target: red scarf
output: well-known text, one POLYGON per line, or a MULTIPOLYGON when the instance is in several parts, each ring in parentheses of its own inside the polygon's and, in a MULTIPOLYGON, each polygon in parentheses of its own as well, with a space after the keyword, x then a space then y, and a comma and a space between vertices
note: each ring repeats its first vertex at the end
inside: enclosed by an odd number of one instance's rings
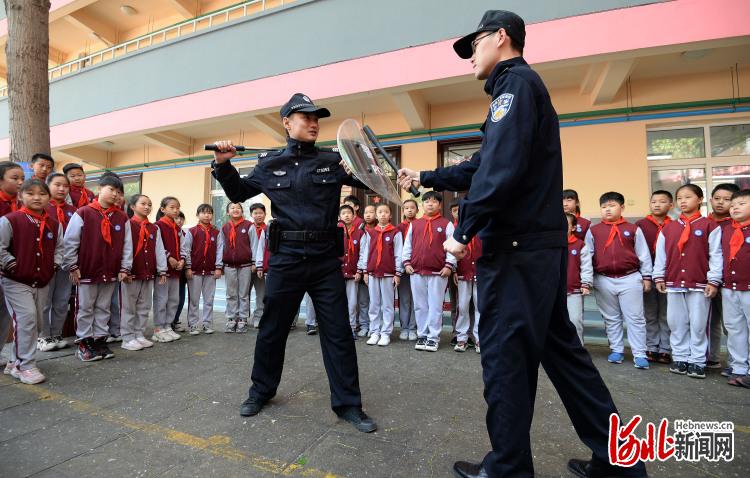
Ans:
POLYGON ((347 249, 350 256, 351 257, 356 255, 356 249, 354 243, 353 237, 353 233, 356 229, 353 223, 349 228, 345 224, 343 225, 347 241, 347 249))
POLYGON ((406 229, 403 232, 403 239, 405 239, 411 227, 411 221, 405 220, 402 223, 402 225, 406 225, 406 229))
POLYGON ((17 196, 11 196, 4 192, 5 191, 0 191, 0 200, 8 203, 10 207, 12 212, 16 212, 18 209, 18 201, 17 196))
POLYGON ((571 235, 568 236, 568 241, 567 239, 568 244, 572 244, 576 242, 578 239, 576 236, 571 234, 571 235))
POLYGON ((741 229, 750 225, 750 220, 742 223, 733 220, 731 225, 734 230, 730 239, 729 245, 730 243, 729 260, 730 262, 735 259, 742 246, 744 242, 744 235, 741 229))
POLYGON ((265 231, 266 227, 266 224, 264 223, 259 224, 261 225, 255 224, 254 223, 256 234, 257 239, 259 239, 261 235, 262 232, 265 231))
POLYGON ((235 223, 235 221, 230 219, 229 223, 231 227, 229 235, 229 243, 231 248, 235 248, 236 244, 237 233, 237 229, 238 225, 242 223, 244 220, 244 218, 240 218, 238 222, 235 223))
POLYGON ((35 219, 35 220, 39 222, 39 231, 38 246, 40 253, 43 253, 43 245, 44 231, 45 227, 52 232, 52 228, 47 222, 48 214, 44 212, 40 214, 34 212, 25 207, 21 207, 20 211, 35 219))
POLYGON ((701 218, 701 212, 697 212, 688 218, 683 214, 680 215, 680 218, 684 224, 684 227, 677 244, 679 252, 682 253, 683 249, 685 245, 688 241, 690 236, 691 228, 691 222, 700 218, 701 218))
POLYGON ((66 217, 64 211, 65 201, 58 203, 55 199, 50 199, 50 204, 56 207, 56 212, 57 218, 59 223, 64 226, 67 224, 66 217))
POLYGON ((377 268, 380 265, 382 256, 382 250, 383 236, 388 232, 395 230, 395 227, 391 224, 387 224, 385 228, 381 229, 376 227, 376 229, 379 233, 376 246, 377 255, 376 266, 377 268))
POLYGON ((81 187, 70 184, 70 192, 78 192, 79 196, 77 207, 81 207, 85 206, 89 203, 89 199, 86 187, 81 187))
POLYGON ((603 223, 611 226, 608 238, 605 244, 604 249, 606 250, 614 241, 616 235, 621 245, 623 245, 623 242, 620 230, 617 226, 621 224, 626 223, 625 219, 621 217, 621 218, 616 221, 609 222, 611 221, 602 220, 603 223))
POLYGON ((180 256, 180 237, 178 228, 173 220, 167 216, 163 216, 159 221, 171 228, 173 232, 175 245, 176 247, 176 252, 177 256, 175 259, 180 256))
POLYGON ((716 218, 713 213, 710 213, 707 217, 707 218, 712 220, 717 223, 721 223, 726 221, 730 221, 732 220, 730 216, 729 216, 722 218, 716 218))
POLYGON ((211 233, 213 229, 213 225, 206 226, 200 223, 198 225, 204 232, 206 236, 204 243, 204 248, 203 250, 204 260, 207 256, 208 249, 211 241, 211 233))
POLYGON ((664 221, 660 224, 657 220, 653 215, 650 214, 645 217, 645 219, 651 222, 657 226, 657 232, 653 243, 651 246, 652 252, 655 252, 656 248, 656 244, 659 235, 664 227, 673 220, 669 216, 665 216, 664 221))
POLYGON ((136 246, 134 257, 138 255, 143 248, 146 242, 147 230, 146 226, 150 224, 147 217, 141 220, 135 215, 130 220, 135 223, 140 225, 139 237, 136 246))
POLYGON ((424 216, 423 217, 426 221, 426 227, 423 233, 423 241, 429 232, 429 244, 431 247, 433 240, 432 222, 440 218, 442 218, 441 214, 437 214, 437 215, 432 217, 424 216))
POLYGON ((112 246, 111 231, 111 223, 109 218, 109 214, 113 213, 118 210, 114 205, 105 210, 99 203, 98 199, 95 199, 89 206, 98 211, 102 215, 101 230, 102 237, 107 244, 111 247, 112 246))

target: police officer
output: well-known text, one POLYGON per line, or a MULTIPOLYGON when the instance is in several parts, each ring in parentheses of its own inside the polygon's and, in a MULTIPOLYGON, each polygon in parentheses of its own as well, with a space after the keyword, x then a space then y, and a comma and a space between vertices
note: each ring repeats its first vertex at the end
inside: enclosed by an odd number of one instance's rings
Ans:
POLYGON ((562 166, 558 119, 544 83, 522 58, 526 25, 518 15, 505 11, 486 11, 476 31, 458 40, 453 46, 460 58, 470 59, 476 79, 486 80, 484 90, 493 98, 483 128, 484 136, 480 150, 468 161, 455 166, 420 173, 405 169, 399 170, 401 186, 420 185, 441 190, 470 190, 460 205, 459 222, 452 237, 445 242, 445 249, 459 258, 465 255, 467 245, 478 232, 483 244, 483 255, 478 262, 479 337, 482 348, 481 358, 488 411, 485 419, 493 449, 480 464, 457 462, 452 470, 457 477, 525 477, 534 475, 529 432, 533 413, 539 363, 555 386, 581 440, 594 452, 591 460, 569 460, 568 469, 578 477, 647 476, 642 461, 630 469, 608 465, 608 417, 617 411, 611 397, 568 317, 566 303, 566 222, 560 206, 562 194, 562 166))
POLYGON ((330 386, 332 408, 336 414, 363 432, 373 432, 377 425, 362 410, 355 345, 348 320, 347 301, 339 257, 343 254, 343 235, 337 226, 339 203, 342 184, 366 187, 347 173, 337 152, 315 147, 319 131, 318 119, 331 116, 326 108, 317 107, 307 96, 297 93, 281 108, 280 115, 288 136, 286 149, 260 154, 257 164, 249 175, 241 178, 229 161, 237 153, 230 141, 218 141, 212 166, 214 175, 231 201, 242 202, 263 192, 270 200, 275 222, 268 232, 272 253, 266 278, 265 306, 256 343, 249 395, 239 410, 242 416, 255 416, 276 393, 281 378, 287 338, 298 307, 305 293, 309 293, 315 306, 319 328, 323 359, 330 386))

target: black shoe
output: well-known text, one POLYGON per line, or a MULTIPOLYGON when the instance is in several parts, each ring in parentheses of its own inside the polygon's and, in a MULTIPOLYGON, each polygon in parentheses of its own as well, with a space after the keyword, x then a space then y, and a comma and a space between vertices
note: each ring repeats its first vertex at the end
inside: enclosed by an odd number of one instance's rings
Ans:
POLYGON ((450 345, 456 347, 454 346, 458 344, 457 336, 453 336, 453 338, 451 340, 450 345))
POLYGON ((685 362, 680 361, 676 361, 674 362, 673 362, 669 369, 670 372, 677 374, 684 375, 687 373, 688 369, 688 364, 685 362))
POLYGON ((692 378, 703 379, 706 377, 704 367, 700 366, 696 364, 688 364, 687 371, 687 376, 692 378))
POLYGON ((316 335, 317 333, 317 327, 313 325, 307 325, 307 335, 316 335))
POLYGON ((568 461, 567 469, 576 476, 582 478, 608 478, 621 477, 644 478, 649 477, 644 467, 635 467, 629 468, 598 464, 593 461, 580 460, 576 459, 572 459, 568 461))
POLYGON ((462 461, 454 462, 453 469, 453 475, 457 478, 488 478, 489 476, 484 468, 479 464, 475 464, 462 461))
POLYGON ((471 337, 470 336, 467 340, 467 348, 473 348, 477 345, 476 344, 473 338, 471 337))
POLYGON ((240 415, 245 417, 254 416, 258 414, 262 409, 266 402, 261 400, 254 397, 250 397, 241 404, 240 410, 240 415))
POLYGON ((79 359, 84 362, 88 362, 100 360, 103 358, 100 356, 93 346, 93 339, 89 337, 81 340, 78 344, 78 349, 76 354, 79 359))
POLYGON ((95 339, 94 346, 94 350, 104 359, 111 359, 116 355, 112 351, 107 345, 106 341, 106 337, 102 338, 95 339))
POLYGON ((365 414, 363 410, 359 407, 346 407, 336 411, 337 416, 350 423, 359 431, 365 433, 369 433, 376 430, 377 426, 373 420, 365 414))

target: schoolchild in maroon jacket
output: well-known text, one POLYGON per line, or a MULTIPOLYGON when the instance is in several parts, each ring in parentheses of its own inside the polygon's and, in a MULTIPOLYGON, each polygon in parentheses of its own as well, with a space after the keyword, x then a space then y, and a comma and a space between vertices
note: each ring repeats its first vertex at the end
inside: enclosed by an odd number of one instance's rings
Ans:
POLYGON ((354 221, 355 214, 353 209, 349 204, 345 204, 340 207, 339 217, 341 221, 339 224, 344 230, 344 256, 341 257, 342 263, 342 271, 345 281, 350 325, 352 329, 353 337, 357 340, 356 330, 357 324, 358 300, 358 290, 359 284, 362 280, 363 271, 358 268, 358 265, 362 241, 365 234, 364 230, 355 226, 354 221))
POLYGON ((574 235, 578 219, 573 213, 566 213, 568 224, 568 254, 567 277, 567 308, 570 320, 576 328, 577 333, 582 344, 584 343, 584 296, 590 295, 590 290, 593 285, 593 276, 592 253, 582 240, 574 235))
POLYGON ((106 340, 109 336, 108 323, 110 318, 112 297, 117 282, 129 280, 133 251, 129 217, 115 206, 118 197, 124 194, 123 184, 117 175, 112 173, 101 176, 98 198, 90 204, 77 210, 68 224, 64 240, 65 249, 64 268, 70 272, 71 280, 77 287, 76 314, 78 351, 76 356, 83 361, 91 361, 114 357, 114 353, 107 347, 106 340))
POLYGON ((45 210, 50 196, 48 187, 41 181, 33 179, 23 183, 20 192, 23 204, 21 209, 0 218, 0 266, 2 270, 2 280, 7 306, 12 315, 14 323, 14 342, 11 349, 11 366, 10 375, 27 384, 35 384, 44 381, 45 377, 37 367, 36 358, 37 327, 42 321, 44 307, 47 301, 49 283, 62 261, 62 226, 53 218, 48 215, 45 210))
POLYGON ((74 163, 68 163, 63 168, 63 174, 68 178, 70 185, 69 195, 66 201, 77 208, 82 207, 93 201, 96 197, 93 191, 90 190, 85 187, 86 177, 85 173, 81 165, 74 163))
POLYGON ((157 283, 154 286, 153 310, 154 330, 151 341, 164 343, 178 340, 182 337, 170 326, 176 315, 180 293, 179 289, 180 277, 185 267, 186 260, 182 253, 181 245, 183 240, 183 234, 176 221, 180 213, 180 203, 177 198, 169 196, 162 199, 160 206, 161 217, 155 222, 160 231, 168 265, 167 280, 165 284, 157 283))
MULTIPOLYGON (((671 347, 669 341, 670 331, 667 319, 667 296, 658 292, 655 287, 648 292, 644 292, 644 307, 647 335, 646 339, 647 349, 647 359, 651 362, 657 362, 665 364, 671 364, 671 347)), ((673 207, 673 197, 670 192, 663 190, 657 190, 652 193, 650 201, 650 214, 635 223, 643 233, 651 252, 652 260, 655 260, 656 243, 661 230, 672 220, 668 214, 673 207)))
POLYGON ((197 335, 201 333, 209 334, 213 333, 213 304, 216 286, 216 281, 222 276, 222 260, 223 250, 222 237, 219 230, 212 223, 214 215, 213 207, 209 204, 200 204, 197 209, 198 224, 187 231, 182 244, 182 256, 186 258, 186 275, 188 282, 189 303, 188 314, 188 324, 190 335, 197 335), (201 296, 203 300, 203 309, 199 311, 201 296))
POLYGON ((390 223, 391 213, 389 204, 379 204, 376 209, 378 224, 375 228, 366 231, 360 251, 359 270, 364 272, 364 280, 367 284, 370 295, 369 317, 370 321, 369 328, 370 336, 367 342, 368 345, 386 346, 390 344, 390 335, 393 329, 394 313, 394 289, 398 286, 403 269, 402 260, 402 251, 403 247, 401 232, 390 223))
MULTIPOLYGON (((402 274, 398 287, 400 336, 400 340, 417 341, 416 320, 412 296, 410 276, 407 274, 402 274)), ((402 235, 402 240, 404 241, 411 227, 411 223, 415 220, 418 212, 418 206, 416 201, 412 199, 408 199, 403 202, 402 206, 403 220, 398 226, 402 235)))
MULTIPOLYGON (((68 272, 58 268, 48 287, 49 297, 45 305, 41 330, 41 335, 38 340, 37 346, 39 351, 50 351, 64 348, 70 345, 62 336, 63 327, 67 317, 72 287, 68 272)), ((49 216, 56 219, 63 229, 63 234, 66 230, 68 223, 77 209, 66 202, 69 188, 69 182, 63 173, 52 173, 47 178, 47 182, 51 195, 46 211, 49 216)))
POLYGON ((230 333, 236 332, 243 333, 247 331, 247 326, 250 310, 249 291, 251 280, 253 262, 252 237, 255 233, 255 229, 252 223, 244 218, 244 211, 241 203, 229 203, 226 209, 230 219, 224 225, 221 230, 223 249, 222 260, 224 267, 226 290, 226 306, 225 315, 226 319, 225 332, 230 333))
POLYGON ((581 216, 580 209, 580 203, 577 191, 570 189, 563 190, 563 212, 573 214, 577 217, 577 223, 574 235, 580 239, 585 241, 586 234, 592 223, 587 219, 581 216))
MULTIPOLYGON (((265 279, 262 274, 257 275, 257 266, 255 263, 252 268, 250 287, 250 292, 255 291, 255 308, 252 313, 252 324, 254 328, 258 328, 264 309, 265 283, 265 279)), ((256 259, 255 252, 258 248, 261 237, 265 232, 267 228, 265 221, 266 215, 266 207, 261 203, 252 203, 249 208, 251 213, 253 229, 254 234, 251 234, 251 249, 256 259)), ((259 256, 262 260, 263 255, 259 256)))
POLYGON ((343 199, 343 205, 349 205, 354 212, 353 225, 354 223, 355 228, 360 228, 364 223, 363 217, 360 217, 359 212, 361 207, 361 203, 357 197, 353 195, 349 195, 343 199))
MULTIPOLYGON (((475 340, 475 351, 480 354, 480 344, 478 334, 478 327, 481 313, 478 311, 476 261, 482 256, 482 242, 476 235, 467 246, 467 254, 457 264, 456 270, 452 277, 457 290, 456 299, 457 318, 455 327, 457 335, 454 351, 463 353, 467 350, 470 328, 475 340), (471 307, 472 299, 474 306, 474 319, 472 327, 471 314, 471 307)), ((458 223, 458 210, 456 213, 454 225, 458 223)))
POLYGON ((133 265, 131 271, 131 280, 121 284, 121 297, 120 303, 122 318, 120 326, 122 337, 122 348, 131 351, 136 351, 153 346, 153 342, 145 338, 145 330, 152 307, 154 283, 157 279, 162 286, 167 282, 167 258, 159 227, 149 222, 148 217, 152 210, 152 202, 149 197, 141 194, 134 194, 129 200, 129 205, 134 214, 130 220, 133 249, 133 265))
MULTIPOLYGON (((0 217, 4 216, 19 209, 23 206, 18 199, 18 191, 24 181, 24 174, 23 170, 19 164, 11 161, 0 162, 0 217)), ((11 317, 7 309, 1 282, 0 283, 0 343, 4 343, 3 339, 8 337, 11 324, 11 317)), ((5 366, 4 373, 9 374, 12 368, 12 363, 7 362, 5 358, 0 355, 0 367, 5 366)))

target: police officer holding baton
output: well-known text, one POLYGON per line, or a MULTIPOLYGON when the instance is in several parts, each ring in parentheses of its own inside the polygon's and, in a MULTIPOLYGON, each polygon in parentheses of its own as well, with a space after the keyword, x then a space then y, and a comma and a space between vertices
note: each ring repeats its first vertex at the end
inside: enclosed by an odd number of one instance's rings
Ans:
POLYGON ((304 294, 308 292, 314 305, 319 326, 323 360, 330 386, 332 408, 339 417, 351 423, 361 432, 373 432, 377 424, 362 411, 356 351, 349 323, 344 281, 339 257, 343 255, 343 231, 337 225, 341 185, 366 187, 347 173, 337 152, 315 147, 319 131, 318 119, 331 116, 326 108, 317 107, 306 95, 297 93, 282 107, 279 115, 288 134, 287 146, 284 150, 261 153, 257 164, 249 175, 241 178, 229 160, 236 155, 236 148, 228 141, 215 142, 213 173, 232 202, 242 202, 263 192, 270 199, 274 221, 268 231, 271 254, 266 281, 265 306, 256 343, 249 395, 239 410, 242 416, 255 416, 276 393, 281 377, 288 334, 304 294))
POLYGON ((558 118, 544 83, 522 58, 525 39, 525 22, 516 14, 505 11, 486 11, 476 31, 458 40, 453 47, 461 58, 470 59, 476 79, 485 80, 484 91, 493 98, 483 127, 484 136, 480 150, 469 160, 455 166, 417 173, 406 168, 399 171, 401 187, 423 186, 441 190, 470 190, 460 205, 459 222, 452 237, 445 242, 444 248, 458 258, 465 256, 467 245, 477 233, 483 242, 483 255, 478 262, 478 303, 481 316, 479 327, 485 398, 488 405, 486 423, 493 449, 480 464, 457 462, 452 469, 456 477, 529 477, 534 475, 529 432, 533 414, 539 364, 543 366, 561 398, 580 438, 593 452, 591 460, 570 460, 567 469, 578 477, 647 476, 642 461, 629 469, 608 464, 608 421, 611 413, 618 413, 609 392, 568 317, 566 302, 566 222, 560 205, 562 197, 562 164, 558 118))

